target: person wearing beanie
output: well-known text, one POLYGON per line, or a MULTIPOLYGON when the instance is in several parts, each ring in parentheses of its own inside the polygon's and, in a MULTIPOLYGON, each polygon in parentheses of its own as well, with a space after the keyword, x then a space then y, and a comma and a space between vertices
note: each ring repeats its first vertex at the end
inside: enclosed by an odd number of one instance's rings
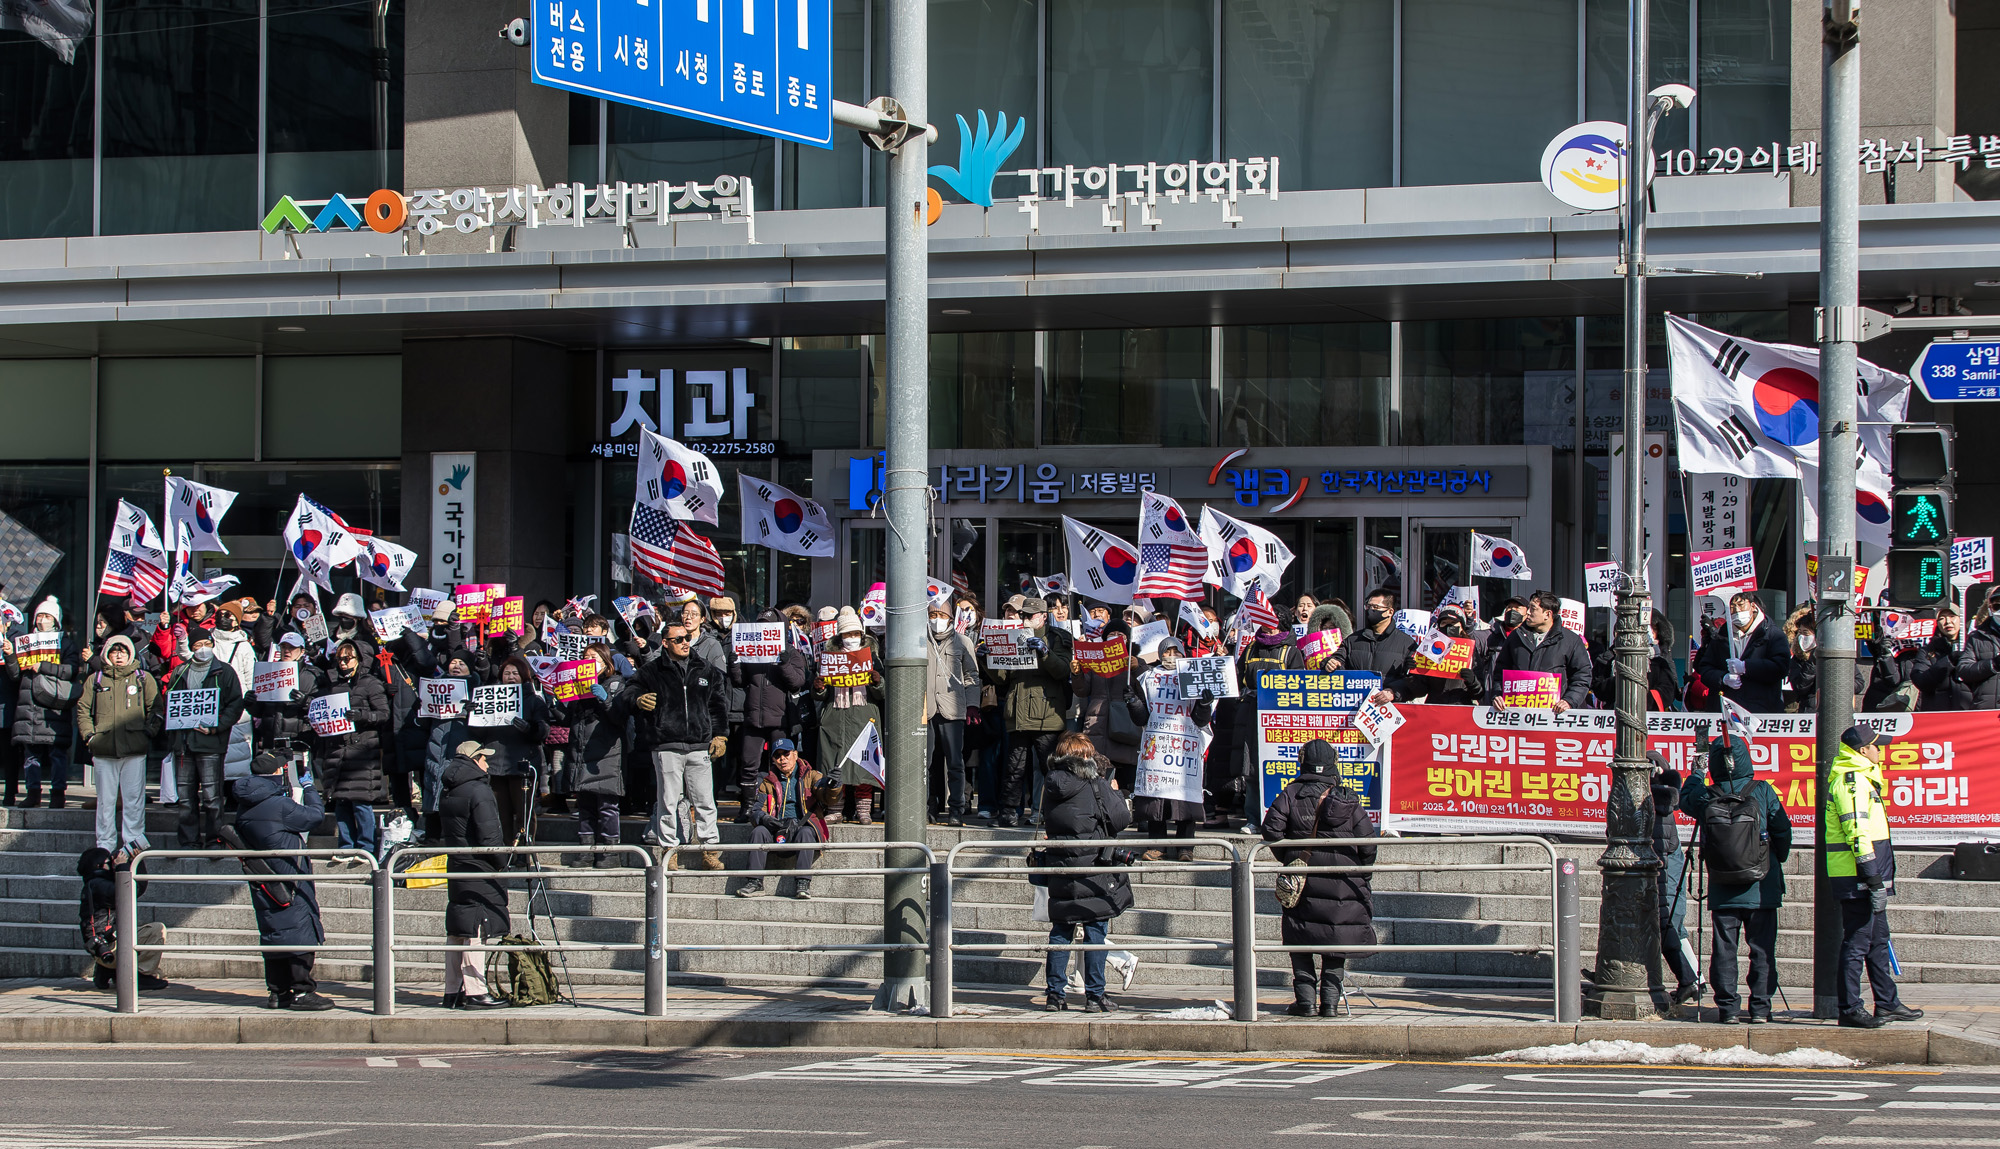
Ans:
POLYGON ((188 658, 171 674, 165 690, 169 701, 208 690, 218 691, 218 719, 214 724, 167 731, 167 745, 174 757, 177 785, 181 799, 178 838, 181 849, 209 849, 223 845, 217 829, 222 811, 225 755, 229 748, 231 732, 245 712, 245 692, 232 667, 216 657, 212 631, 196 627, 189 632, 188 658))
MULTIPOLYGON (((87 647, 79 651, 61 635, 63 611, 53 595, 34 607, 28 632, 9 639, 0 634, 0 677, 13 698, 12 718, 0 732, 12 737, 0 739, 0 766, 4 767, 5 791, 0 803, 13 807, 19 799, 18 787, 24 775, 27 781, 25 808, 40 807, 43 777, 49 780, 51 809, 65 807, 71 722, 70 711, 91 652, 87 647), (38 648, 31 654, 25 649, 29 642, 38 648), (44 649, 49 642, 56 643, 54 650, 44 649)), ((9 708, 0 702, 0 716, 9 708)))
POLYGON ((867 633, 856 610, 844 605, 836 612, 834 634, 821 651, 852 657, 866 653, 873 671, 866 685, 833 686, 816 674, 812 686, 818 697, 820 712, 818 759, 830 772, 837 771, 840 782, 846 787, 845 805, 857 824, 869 824, 875 812, 875 781, 860 765, 845 758, 870 721, 880 724, 884 697, 881 650, 867 633))
MULTIPOLYGON (((239 806, 234 828, 246 851, 301 850, 324 821, 324 802, 308 770, 299 778, 300 798, 295 800, 282 771, 289 761, 286 756, 267 751, 252 758, 250 776, 233 781, 231 788, 239 806)), ((280 880, 252 881, 249 888, 262 946, 309 946, 324 944, 325 936, 314 883, 281 881, 284 876, 313 874, 312 861, 303 857, 244 859, 244 869, 252 874, 263 873, 280 880)), ((318 993, 312 973, 316 954, 310 949, 263 952, 267 994, 266 1008, 322 1012, 332 1008, 332 1002, 318 993)))
POLYGON ((1841 908, 1841 978, 1838 995, 1839 1023, 1842 1027, 1877 1028, 1889 1022, 1917 1020, 1923 1012, 1903 1005, 1895 983, 1887 901, 1894 894, 1896 866, 1887 814, 1888 790, 1882 769, 1888 737, 1870 728, 1857 726, 1846 729, 1828 775, 1827 873, 1841 908), (1875 1006, 1871 1015, 1863 1004, 1861 982, 1865 968, 1875 1006))
POLYGON ((1675 1008, 1700 996, 1703 986, 1694 952, 1688 941, 1684 918, 1689 899, 1685 881, 1686 860, 1676 819, 1683 778, 1657 750, 1646 755, 1654 770, 1651 784, 1654 848, 1664 864, 1656 888, 1659 915, 1661 951, 1666 967, 1678 980, 1670 1001, 1675 1008))
POLYGON ((150 844, 144 832, 144 815, 147 756, 163 725, 160 682, 138 666, 136 646, 130 638, 121 634, 108 639, 104 653, 105 667, 87 677, 76 709, 78 734, 93 759, 97 791, 96 844, 113 853, 147 848, 150 844))
POLYGON ((1216 707, 1216 735, 1207 783, 1211 802, 1210 825, 1230 826, 1240 818, 1246 831, 1254 831, 1260 768, 1257 764, 1258 728, 1257 682, 1260 672, 1302 669, 1306 663, 1289 627, 1260 626, 1256 634, 1242 641, 1237 672, 1242 689, 1238 699, 1224 700, 1216 707))
POLYGON ((1022 598, 1018 610, 1027 628, 1020 640, 1021 648, 1034 656, 1034 666, 1017 669, 995 669, 988 666, 983 674, 1002 696, 1009 747, 1002 778, 997 824, 1005 828, 1020 825, 1020 813, 1032 800, 1034 774, 1043 771, 1066 724, 1065 716, 1072 700, 1070 667, 1073 651, 1072 638, 1067 631, 1049 626, 1047 602, 1041 598, 1022 598))
MULTIPOLYGON (((1348 845, 1285 849, 1278 845, 1286 840, 1372 838, 1378 835, 1358 796, 1340 778, 1336 748, 1318 738, 1300 748, 1299 772, 1266 811, 1260 832, 1279 862, 1287 864, 1302 857, 1306 866, 1373 866, 1378 850, 1373 846, 1348 845)), ((1372 924, 1372 892, 1369 873, 1313 873, 1304 876, 1303 891, 1292 906, 1282 906, 1281 935, 1284 946, 1372 946, 1377 940, 1372 924)), ((1334 1017, 1343 994, 1344 957, 1336 953, 1292 953, 1294 1001, 1288 1012, 1293 1016, 1334 1017)))
POLYGON ((1777 984, 1775 953, 1778 934, 1778 913, 1786 892, 1783 866, 1793 844, 1791 822, 1774 787, 1756 776, 1750 749, 1742 737, 1724 728, 1724 739, 1710 743, 1710 724, 1697 729, 1694 748, 1698 759, 1708 759, 1707 781, 1695 769, 1683 783, 1679 806, 1696 824, 1703 840, 1702 858, 1709 871, 1709 902, 1713 932, 1709 977, 1719 1024, 1738 1023, 1738 952, 1744 941, 1749 945, 1747 1022, 1759 1025, 1770 1021, 1771 995, 1777 984), (1730 827, 1757 825, 1755 838, 1729 833, 1730 827), (1716 820, 1709 820, 1710 807, 1716 808, 1716 820))
MULTIPOLYGON (((444 845, 448 847, 492 847, 506 844, 501 828, 499 810, 486 774, 499 747, 468 740, 458 743, 442 777, 442 796, 438 804, 444 845)), ((445 924, 448 944, 463 946, 505 936, 509 929, 508 884, 497 879, 471 877, 448 879, 445 924)), ((507 1003, 488 994, 484 975, 485 955, 472 951, 455 951, 445 954, 444 1008, 478 1010, 502 1007, 507 1003)), ((472 854, 453 858, 452 869, 471 872, 498 872, 504 859, 498 854, 472 854)))

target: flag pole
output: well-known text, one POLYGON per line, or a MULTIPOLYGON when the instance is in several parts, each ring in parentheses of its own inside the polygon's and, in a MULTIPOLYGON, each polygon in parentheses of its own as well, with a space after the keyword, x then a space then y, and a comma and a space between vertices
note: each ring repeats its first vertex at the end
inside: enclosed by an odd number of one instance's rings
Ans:
MULTIPOLYGON (((169 525, 172 521, 171 468, 163 468, 163 514, 160 525, 164 542, 167 546, 168 560, 171 568, 175 554, 178 549, 178 533, 171 538, 167 538, 169 525)), ((179 572, 169 569, 167 583, 162 593, 164 609, 163 614, 171 613, 173 605, 173 591, 179 572)))

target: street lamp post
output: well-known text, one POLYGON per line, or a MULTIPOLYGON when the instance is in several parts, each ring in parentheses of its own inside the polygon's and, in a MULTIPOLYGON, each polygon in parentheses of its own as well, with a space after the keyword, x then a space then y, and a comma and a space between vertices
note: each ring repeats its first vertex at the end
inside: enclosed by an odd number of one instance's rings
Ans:
POLYGON ((1651 847, 1651 768, 1646 756, 1646 689, 1649 653, 1650 595, 1645 575, 1643 457, 1646 380, 1645 246, 1648 186, 1655 126, 1672 106, 1687 106, 1694 93, 1682 85, 1669 85, 1649 92, 1648 0, 1629 0, 1630 40, 1624 227, 1624 352, 1623 409, 1625 482, 1615 642, 1617 724, 1606 818, 1607 849, 1598 861, 1602 874, 1599 941, 1589 1009, 1598 1017, 1623 1020, 1650 1019, 1660 1014, 1652 989, 1662 978, 1655 882, 1662 864, 1651 847))

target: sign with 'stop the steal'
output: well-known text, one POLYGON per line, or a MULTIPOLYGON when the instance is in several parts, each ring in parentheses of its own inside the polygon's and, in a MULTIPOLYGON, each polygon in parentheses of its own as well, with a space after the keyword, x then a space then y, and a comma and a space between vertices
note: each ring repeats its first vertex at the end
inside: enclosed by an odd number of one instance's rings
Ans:
POLYGON ((831 4, 826 0, 538 0, 531 8, 532 79, 543 85, 820 147, 832 146, 832 67, 831 4))
POLYGON ((774 664, 779 661, 785 647, 785 624, 781 622, 765 623, 734 623, 731 634, 733 650, 738 662, 750 664, 774 664))
POLYGON ((427 678, 419 680, 420 717, 436 720, 455 718, 464 715, 470 687, 466 679, 459 678, 427 678))

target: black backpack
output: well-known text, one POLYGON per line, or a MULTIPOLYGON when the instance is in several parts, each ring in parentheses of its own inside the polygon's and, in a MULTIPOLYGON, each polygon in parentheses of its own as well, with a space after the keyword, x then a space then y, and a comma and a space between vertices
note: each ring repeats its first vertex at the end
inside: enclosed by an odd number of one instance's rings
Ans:
POLYGON ((1768 874, 1770 865, 1769 842, 1762 805, 1754 791, 1754 785, 1747 785, 1734 794, 1710 789, 1708 803, 1699 820, 1703 857, 1713 881, 1721 884, 1742 885, 1760 881, 1768 874))

